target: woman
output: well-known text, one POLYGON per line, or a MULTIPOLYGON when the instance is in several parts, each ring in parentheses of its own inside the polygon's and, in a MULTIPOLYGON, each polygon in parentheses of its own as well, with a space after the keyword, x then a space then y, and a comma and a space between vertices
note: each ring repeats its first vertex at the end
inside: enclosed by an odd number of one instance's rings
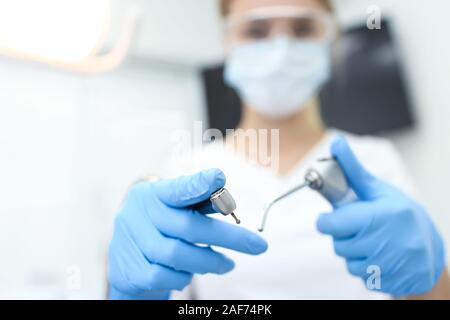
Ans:
MULTIPOLYGON (((215 166, 223 170, 227 178, 227 187, 235 198, 238 205, 237 213, 246 227, 255 231, 261 222, 263 206, 271 199, 301 182, 307 169, 319 158, 329 155, 329 144, 340 132, 324 129, 319 120, 317 94, 331 75, 333 57, 332 46, 336 33, 332 9, 328 1, 322 0, 223 0, 221 4, 225 22, 225 45, 227 52, 225 81, 238 92, 243 101, 242 117, 237 130, 226 138, 225 147, 218 143, 212 144, 197 152, 186 161, 175 162, 170 170, 171 175, 187 174, 215 166), (259 140, 257 153, 246 142, 254 130, 269 130, 269 137, 263 146, 259 140), (261 160, 262 149, 268 150, 271 163, 261 160), (279 130, 277 135, 270 135, 272 129, 279 130)), ((209 275, 195 278, 191 286, 182 293, 182 298, 219 299, 325 299, 329 298, 372 299, 386 298, 386 296, 366 289, 364 283, 350 275, 343 260, 334 253, 332 242, 317 231, 316 222, 319 213, 329 211, 331 206, 312 190, 303 190, 273 207, 264 236, 270 245, 266 253, 256 258, 230 251, 225 253, 237 263, 233 272, 221 276, 209 275)), ((383 139, 345 134, 360 159, 374 174, 412 194, 413 189, 399 156, 391 144, 383 139)))

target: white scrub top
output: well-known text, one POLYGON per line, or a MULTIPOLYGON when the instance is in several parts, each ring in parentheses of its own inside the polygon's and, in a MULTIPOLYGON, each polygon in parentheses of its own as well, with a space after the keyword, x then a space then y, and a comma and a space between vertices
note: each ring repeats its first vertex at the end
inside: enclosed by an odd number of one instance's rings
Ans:
MULTIPOLYGON (((367 290, 363 281, 349 274, 344 260, 335 254, 331 238, 319 233, 316 228, 316 221, 320 213, 330 212, 331 206, 314 191, 305 188, 274 206, 269 216, 266 229, 262 235, 269 243, 268 251, 258 256, 251 256, 220 248, 215 248, 235 260, 236 268, 226 275, 197 275, 190 286, 182 292, 174 292, 172 298, 195 299, 381 299, 390 298, 385 295, 367 290)), ((243 157, 237 154, 229 147, 218 144, 209 145, 194 153, 187 159, 173 163, 168 170, 168 176, 186 175, 210 168, 220 168, 225 174, 227 179, 226 186, 236 200, 237 206, 236 214, 242 221, 242 226, 256 232, 260 224, 265 204, 278 195, 302 182, 305 172, 317 159, 330 155, 330 145, 336 136, 343 133, 335 131, 329 131, 320 143, 287 175, 281 176, 268 169, 250 163, 243 157)), ((412 194, 414 190, 399 155, 391 143, 384 139, 344 134, 361 162, 374 174, 399 187, 407 193, 412 194)), ((216 216, 217 218, 233 223, 231 217, 216 216)))

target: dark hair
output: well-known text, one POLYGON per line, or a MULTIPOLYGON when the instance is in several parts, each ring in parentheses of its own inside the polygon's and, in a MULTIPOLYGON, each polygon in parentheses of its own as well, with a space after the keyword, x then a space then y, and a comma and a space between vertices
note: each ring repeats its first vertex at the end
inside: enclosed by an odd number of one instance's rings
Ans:
MULTIPOLYGON (((220 7, 221 13, 223 16, 227 16, 229 14, 230 10, 230 5, 232 0, 220 0, 220 7)), ((330 0, 319 0, 328 11, 333 12, 333 8, 331 4, 330 0)))

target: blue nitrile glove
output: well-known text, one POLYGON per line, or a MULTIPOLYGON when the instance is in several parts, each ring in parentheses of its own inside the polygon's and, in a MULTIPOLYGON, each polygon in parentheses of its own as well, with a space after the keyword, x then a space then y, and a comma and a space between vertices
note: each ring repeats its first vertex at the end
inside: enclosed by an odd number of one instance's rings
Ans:
POLYGON ((209 199, 211 194, 224 186, 226 177, 219 169, 213 169, 193 175, 170 180, 164 180, 154 183, 141 183, 133 187, 116 219, 114 233, 109 251, 109 270, 110 296, 114 299, 169 299, 171 290, 181 290, 191 282, 193 274, 204 274, 208 273, 223 274, 233 269, 234 261, 208 247, 195 244, 213 245, 255 255, 264 252, 267 248, 267 243, 259 236, 243 228, 203 215, 213 212, 209 199))
POLYGON ((381 274, 380 291, 397 297, 427 293, 435 286, 445 268, 444 245, 440 235, 424 208, 409 198, 399 190, 375 177, 366 171, 356 158, 344 138, 339 138, 332 144, 332 153, 337 159, 345 173, 349 183, 359 198, 356 202, 336 208, 329 214, 322 214, 316 223, 320 232, 333 236, 335 252, 346 259, 347 266, 350 273, 367 281, 372 274, 373 266, 378 267, 381 274))

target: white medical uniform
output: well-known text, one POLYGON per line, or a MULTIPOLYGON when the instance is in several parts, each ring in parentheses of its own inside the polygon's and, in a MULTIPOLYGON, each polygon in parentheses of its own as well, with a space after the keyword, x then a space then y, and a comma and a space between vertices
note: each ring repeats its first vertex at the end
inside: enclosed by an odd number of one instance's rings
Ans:
MULTIPOLYGON (((208 275, 196 276, 192 284, 181 293, 174 292, 173 298, 218 299, 377 299, 390 298, 382 294, 367 290, 362 280, 349 274, 344 260, 335 254, 331 238, 319 233, 316 228, 316 221, 320 213, 329 212, 332 207, 314 191, 305 188, 274 206, 269 217, 266 230, 262 235, 268 242, 269 248, 267 252, 259 256, 251 256, 219 248, 237 263, 235 269, 226 275, 208 275)), ((238 207, 236 213, 245 228, 256 231, 261 222, 264 205, 276 196, 302 182, 305 172, 317 159, 330 154, 329 147, 334 138, 342 132, 329 131, 320 143, 287 175, 281 176, 268 169, 251 164, 244 158, 236 153, 229 147, 221 145, 208 145, 187 159, 172 163, 169 176, 185 175, 210 168, 220 168, 225 174, 227 179, 226 186, 235 198, 238 207)), ((412 194, 414 189, 407 176, 402 161, 391 143, 383 139, 371 137, 362 137, 345 134, 351 146, 361 161, 374 174, 412 194)), ((233 223, 231 218, 218 215, 214 217, 233 223)))

